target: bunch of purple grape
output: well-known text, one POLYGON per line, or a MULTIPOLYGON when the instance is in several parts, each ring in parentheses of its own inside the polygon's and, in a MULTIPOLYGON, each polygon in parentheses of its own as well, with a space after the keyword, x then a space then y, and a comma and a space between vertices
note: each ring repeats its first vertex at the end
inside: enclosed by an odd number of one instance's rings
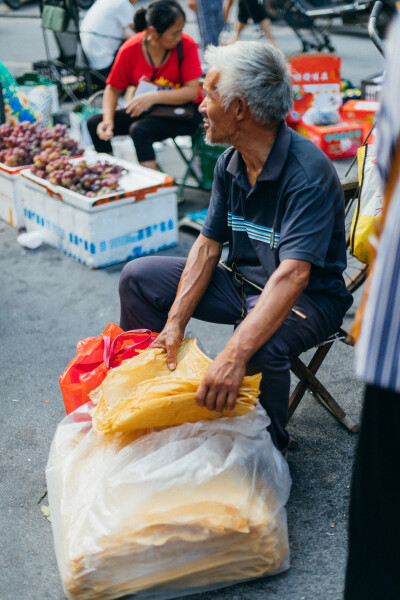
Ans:
POLYGON ((68 158, 57 153, 47 148, 38 155, 34 157, 34 163, 32 171, 37 177, 45 179, 54 185, 58 185, 91 198, 106 195, 120 191, 118 183, 120 178, 126 171, 123 167, 99 161, 92 165, 88 165, 85 159, 77 163, 72 163, 68 158))
POLYGON ((57 124, 52 128, 48 129, 39 123, 35 123, 23 122, 16 126, 7 123, 0 125, 0 162, 9 167, 27 166, 33 163, 33 158, 43 150, 47 149, 71 156, 76 156, 83 153, 77 142, 68 136, 66 125, 57 124))

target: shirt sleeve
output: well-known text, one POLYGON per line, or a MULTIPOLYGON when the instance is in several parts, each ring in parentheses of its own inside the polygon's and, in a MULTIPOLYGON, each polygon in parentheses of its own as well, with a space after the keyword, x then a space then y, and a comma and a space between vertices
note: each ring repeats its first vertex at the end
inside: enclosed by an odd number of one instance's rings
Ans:
POLYGON ((131 85, 136 85, 134 81, 132 81, 132 66, 134 59, 134 48, 129 44, 130 40, 127 40, 120 48, 115 59, 109 75, 106 81, 107 84, 117 89, 124 90, 131 85))
POLYGON ((213 182, 210 201, 206 219, 201 231, 202 234, 207 237, 223 243, 228 241, 228 219, 227 196, 224 179, 225 167, 224 169, 225 162, 221 156, 217 162, 214 172, 213 182))
POLYGON ((202 75, 202 69, 197 44, 192 38, 187 38, 182 41, 182 51, 183 55, 181 67, 181 79, 183 83, 197 79, 202 75))
POLYGON ((323 267, 331 239, 334 226, 335 218, 332 196, 327 189, 320 186, 309 186, 292 194, 287 203, 284 217, 281 224, 280 239, 277 249, 280 261, 287 259, 297 259, 306 261, 318 267, 323 267))

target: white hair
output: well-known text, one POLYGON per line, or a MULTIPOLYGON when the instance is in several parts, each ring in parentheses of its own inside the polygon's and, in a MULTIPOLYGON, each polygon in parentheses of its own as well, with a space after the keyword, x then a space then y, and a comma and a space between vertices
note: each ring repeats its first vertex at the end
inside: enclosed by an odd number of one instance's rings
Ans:
POLYGON ((272 122, 278 122, 285 119, 293 104, 291 77, 283 53, 277 48, 265 42, 251 41, 239 41, 233 44, 225 46, 208 46, 205 52, 205 60, 209 66, 217 68, 220 73, 216 88, 226 109, 238 97, 243 97, 257 121, 262 125, 272 122))

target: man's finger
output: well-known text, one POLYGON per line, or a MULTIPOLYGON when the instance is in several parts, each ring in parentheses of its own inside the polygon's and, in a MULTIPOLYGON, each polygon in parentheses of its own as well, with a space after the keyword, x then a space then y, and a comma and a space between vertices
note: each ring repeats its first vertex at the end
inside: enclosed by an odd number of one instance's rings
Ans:
POLYGON ((167 355, 167 363, 168 367, 171 371, 175 369, 177 364, 176 357, 176 345, 168 345, 167 343, 166 347, 167 355))
POLYGON ((197 391, 196 396, 196 401, 199 406, 205 406, 205 400, 207 395, 208 389, 208 388, 202 381, 197 391))
POLYGON ((234 409, 237 399, 237 392, 230 392, 226 403, 226 408, 230 411, 234 409))
POLYGON ((217 396, 215 404, 215 408, 217 412, 222 413, 225 407, 227 398, 227 393, 224 391, 220 391, 217 396))
POLYGON ((217 394, 214 390, 209 388, 208 391, 207 395, 205 399, 205 405, 207 409, 211 411, 215 411, 216 409, 216 404, 217 394))

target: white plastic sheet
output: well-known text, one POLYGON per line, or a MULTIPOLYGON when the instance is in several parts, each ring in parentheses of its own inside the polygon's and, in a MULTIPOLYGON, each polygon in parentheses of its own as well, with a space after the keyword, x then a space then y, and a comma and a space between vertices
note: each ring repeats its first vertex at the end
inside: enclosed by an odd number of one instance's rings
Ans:
POLYGON ((269 421, 261 406, 245 416, 192 423, 161 429, 99 435, 92 430, 89 412, 94 406, 88 403, 67 417, 58 427, 51 449, 46 472, 50 507, 57 559, 67 597, 82 600, 109 599, 135 593, 135 600, 162 600, 213 589, 255 577, 275 574, 289 568, 289 558, 285 504, 288 498, 291 483, 287 464, 273 445, 266 428, 269 421))

